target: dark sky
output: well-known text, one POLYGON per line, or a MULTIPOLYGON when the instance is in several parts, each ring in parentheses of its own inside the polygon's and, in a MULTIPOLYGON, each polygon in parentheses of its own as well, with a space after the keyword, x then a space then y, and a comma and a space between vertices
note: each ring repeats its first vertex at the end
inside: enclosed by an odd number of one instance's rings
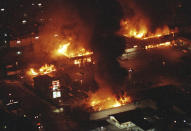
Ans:
MULTIPOLYGON (((83 8, 85 9, 80 11, 86 11, 89 4, 94 3, 94 5, 98 4, 99 0, 90 0, 92 1, 84 0, 56 0, 52 1, 42 0, 0 0, 0 8, 6 8, 6 13, 4 13, 4 14, 0 13, 0 18, 5 17, 5 14, 7 19, 1 19, 1 22, 3 22, 7 24, 11 24, 15 22, 17 18, 18 19, 19 19, 22 12, 27 12, 32 15, 30 17, 34 17, 38 14, 39 10, 38 8, 34 8, 30 5, 33 3, 37 3, 41 2, 45 4, 45 9, 50 7, 48 6, 52 4, 52 2, 57 1, 57 3, 70 3, 74 5, 78 8, 83 8)), ((151 22, 156 24, 153 26, 159 26, 162 24, 166 23, 172 17, 174 10, 173 8, 177 6, 179 4, 177 3, 182 3, 182 7, 181 9, 183 14, 190 14, 191 10, 190 5, 191 2, 188 0, 134 0, 132 1, 136 4, 137 8, 141 9, 141 10, 153 21, 151 22)), ((113 6, 111 5, 114 3, 106 0, 102 0, 100 4, 98 5, 107 7, 113 6), (108 4, 105 6, 104 3, 108 4)), ((123 0, 118 0, 121 1, 125 1, 123 0)), ((131 0, 128 1, 132 2, 131 0)), ((89 9, 91 6, 90 4, 89 9)), ((91 8, 94 9, 96 8, 91 8)), ((184 16, 187 17, 189 16, 184 16)))

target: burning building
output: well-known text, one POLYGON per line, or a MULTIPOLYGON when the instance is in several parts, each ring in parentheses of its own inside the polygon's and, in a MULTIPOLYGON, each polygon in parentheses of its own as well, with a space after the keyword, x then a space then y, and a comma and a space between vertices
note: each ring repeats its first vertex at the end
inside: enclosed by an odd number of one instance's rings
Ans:
MULTIPOLYGON (((121 128, 129 126, 136 126, 132 122, 128 122, 123 125, 119 121, 118 116, 127 111, 136 110, 135 108, 150 107, 154 104, 150 101, 134 102, 142 97, 134 95, 141 90, 147 90, 147 88, 157 86, 154 84, 163 80, 163 76, 160 75, 160 70, 165 75, 165 79, 170 74, 166 72, 174 62, 168 64, 167 56, 159 56, 162 50, 153 48, 165 48, 164 55, 172 54, 170 59, 178 59, 179 55, 177 57, 168 50, 176 44, 174 41, 178 38, 179 33, 176 25, 171 25, 174 16, 169 15, 175 10, 170 6, 173 0, 162 0, 158 1, 148 0, 143 1, 135 0, 67 0, 54 0, 40 3, 32 2, 32 8, 47 9, 39 12, 39 17, 41 21, 47 21, 38 26, 34 26, 38 31, 38 33, 33 33, 27 38, 20 37, 9 42, 8 35, 4 35, 2 41, 10 45, 10 47, 17 47, 24 50, 18 50, 16 55, 20 57, 25 64, 21 68, 21 72, 19 65, 16 60, 13 64, 3 66, 11 73, 17 73, 24 72, 25 75, 19 80, 31 85, 31 90, 47 99, 60 102, 61 101, 68 106, 81 109, 91 114, 89 121, 94 120, 100 120, 112 124, 121 128), (138 61, 130 59, 137 55, 141 56, 138 61), (150 74, 154 75, 157 71, 158 75, 153 78, 149 77, 150 74), (27 50, 23 47, 31 45, 31 50, 27 50), (11 72, 13 68, 17 68, 19 70, 11 72), (46 15, 41 17, 44 12, 46 15), (145 69, 148 65, 149 68, 145 69), (154 69, 150 66, 153 65, 154 69)), ((27 27, 29 24, 31 15, 27 12, 20 12, 22 15, 21 23, 27 27)), ((172 74, 185 73, 178 70, 172 74)), ((188 50, 183 50, 182 54, 188 52, 188 50)), ((21 4, 22 8, 28 8, 21 4)), ((182 39, 179 43, 185 43, 182 39)), ((10 61, 6 58, 2 61, 10 61)), ((7 13, 7 9, 3 12, 7 13)), ((31 31, 26 30, 26 33, 31 31)), ((167 79, 162 84, 169 80, 167 79)))
MULTIPOLYGON (((131 3, 114 0, 105 0, 103 1, 99 0, 93 1, 83 0, 83 2, 73 1, 62 4, 67 8, 63 8, 61 3, 57 10, 50 9, 50 14, 51 20, 40 28, 38 36, 33 40, 34 48, 34 54, 27 70, 27 75, 32 78, 34 78, 35 88, 41 87, 38 83, 42 83, 42 91, 40 92, 46 92, 43 84, 49 90, 51 90, 51 82, 57 78, 57 74, 67 73, 73 81, 77 81, 80 83, 81 87, 86 79, 92 79, 98 87, 94 89, 90 86, 90 90, 75 89, 79 92, 85 92, 88 96, 88 101, 87 105, 95 111, 99 111, 110 108, 121 106, 132 102, 131 98, 128 94, 125 83, 127 78, 128 71, 122 67, 118 61, 118 59, 129 45, 136 46, 140 46, 147 50, 152 48, 165 47, 171 46, 171 42, 174 38, 174 34, 178 31, 175 28, 171 29, 168 25, 163 23, 158 26, 154 26, 151 19, 145 14, 144 10, 139 7, 134 3, 131 3), (47 85, 39 79, 43 79, 50 84, 47 85), (93 68, 89 68, 88 65, 93 65, 93 68), (51 63, 50 65, 43 63, 51 63)), ((69 84, 67 85, 70 90, 74 90, 69 84)), ((48 92, 44 94, 49 94, 48 92)))
POLYGON ((50 65, 46 64, 44 66, 40 67, 38 71, 34 71, 36 70, 33 68, 29 68, 31 69, 27 72, 28 74, 29 75, 33 76, 44 75, 49 74, 55 71, 56 71, 56 69, 54 65, 50 65))
POLYGON ((81 66, 87 63, 93 63, 93 56, 92 58, 93 52, 91 51, 87 51, 85 48, 73 49, 74 50, 70 49, 70 47, 71 43, 64 43, 66 44, 61 44, 57 50, 55 51, 55 55, 58 56, 63 56, 68 58, 72 63, 72 64, 77 65, 80 67, 81 66))
POLYGON ((92 108, 92 111, 98 111, 105 110, 105 109, 118 107, 129 103, 132 102, 131 97, 126 94, 121 95, 117 96, 116 94, 112 93, 112 90, 108 88, 100 88, 102 89, 97 89, 99 90, 95 93, 89 93, 88 96, 89 96, 86 104, 91 108, 92 108))

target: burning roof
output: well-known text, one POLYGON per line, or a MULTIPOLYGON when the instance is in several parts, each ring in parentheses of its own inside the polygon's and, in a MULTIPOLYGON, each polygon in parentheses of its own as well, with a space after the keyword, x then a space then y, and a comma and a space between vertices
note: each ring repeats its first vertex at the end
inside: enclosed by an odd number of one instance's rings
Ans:
POLYGON ((69 41, 68 43, 60 44, 58 49, 55 51, 55 55, 61 56, 65 56, 69 58, 78 57, 92 55, 93 53, 94 52, 88 51, 87 52, 85 48, 73 49, 73 50, 69 48, 71 44, 69 41))
POLYGON ((55 66, 50 64, 51 65, 46 64, 42 66, 38 69, 30 68, 27 73, 29 75, 35 77, 35 76, 49 74, 56 71, 56 70, 55 66))
POLYGON ((138 22, 130 21, 126 19, 121 21, 121 31, 120 33, 126 37, 130 37, 131 39, 131 37, 141 39, 147 39, 152 38, 159 37, 163 35, 169 35, 169 34, 174 32, 172 30, 171 32, 168 26, 161 27, 163 28, 157 28, 155 32, 153 33, 149 31, 149 28, 146 23, 139 21, 141 22, 138 22))

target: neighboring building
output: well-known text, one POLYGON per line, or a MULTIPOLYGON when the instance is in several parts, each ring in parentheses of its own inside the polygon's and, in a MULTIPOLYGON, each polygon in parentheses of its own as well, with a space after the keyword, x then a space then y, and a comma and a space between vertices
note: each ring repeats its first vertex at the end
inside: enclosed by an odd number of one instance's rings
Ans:
POLYGON ((50 89, 52 82, 53 78, 47 75, 41 75, 33 78, 34 82, 34 90, 39 94, 46 97, 51 98, 52 94, 51 93, 51 87, 50 89))
POLYGON ((14 40, 11 40, 10 43, 10 47, 22 47, 31 46, 29 45, 33 44, 38 41, 40 37, 38 36, 34 37, 30 36, 31 37, 22 38, 14 40))
POLYGON ((90 120, 97 120, 106 119, 110 116, 115 114, 129 111, 134 110, 137 108, 145 108, 149 107, 153 109, 157 109, 156 103, 154 101, 150 100, 143 100, 141 101, 132 103, 122 106, 114 108, 104 110, 92 113, 90 116, 90 120))
POLYGON ((0 48, 4 48, 9 47, 10 39, 10 34, 9 30, 4 28, 0 28, 0 48))
POLYGON ((0 43, 0 77, 10 77, 15 76, 12 78, 14 78, 20 75, 24 66, 26 65, 28 61, 30 56, 32 56, 33 49, 33 45, 30 40, 31 39, 25 39, 25 42, 20 40, 11 40, 10 42, 10 38, 8 34, 9 33, 4 33, 0 32, 1 37, 0 42, 3 42, 5 43, 0 43), (6 44, 5 41, 7 42, 6 44))
POLYGON ((155 125, 157 122, 157 120, 154 115, 156 111, 150 108, 136 108, 138 109, 128 111, 126 112, 121 112, 116 114, 110 115, 107 118, 94 121, 92 121, 93 125, 97 125, 93 127, 95 128, 89 131, 104 131, 108 130, 113 131, 155 131, 155 125))
POLYGON ((0 59, 0 71, 1 77, 10 77, 14 76, 14 77, 20 74, 22 69, 23 64, 22 60, 23 54, 23 50, 25 49, 21 48, 6 48, 1 50, 0 59))
POLYGON ((62 93, 60 80, 58 80, 54 78, 47 75, 40 75, 38 76, 33 78, 34 80, 34 90, 40 95, 48 99, 57 99, 61 98, 62 94, 61 96, 62 93))

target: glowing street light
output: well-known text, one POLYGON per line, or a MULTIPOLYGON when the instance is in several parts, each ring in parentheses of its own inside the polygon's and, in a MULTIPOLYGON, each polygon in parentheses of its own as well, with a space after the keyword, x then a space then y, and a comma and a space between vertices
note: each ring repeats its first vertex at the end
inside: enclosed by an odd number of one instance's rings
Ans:
POLYGON ((26 20, 22 20, 22 23, 25 24, 28 22, 26 20))
POLYGON ((0 11, 3 12, 5 11, 5 8, 1 8, 0 11))
POLYGON ((38 6, 41 7, 42 5, 42 3, 38 3, 38 6))

